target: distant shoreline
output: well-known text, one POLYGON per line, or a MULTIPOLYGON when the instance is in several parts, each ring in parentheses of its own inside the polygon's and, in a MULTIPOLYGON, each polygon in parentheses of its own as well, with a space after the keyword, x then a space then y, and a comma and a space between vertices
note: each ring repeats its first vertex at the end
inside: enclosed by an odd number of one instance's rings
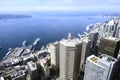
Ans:
POLYGON ((32 18, 32 16, 30 15, 18 14, 0 14, 0 20, 4 20, 15 19, 28 18, 32 18))

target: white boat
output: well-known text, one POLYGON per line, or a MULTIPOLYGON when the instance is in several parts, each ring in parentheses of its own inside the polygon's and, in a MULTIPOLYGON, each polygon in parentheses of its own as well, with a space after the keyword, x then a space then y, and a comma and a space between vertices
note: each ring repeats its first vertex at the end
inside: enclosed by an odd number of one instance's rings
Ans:
POLYGON ((40 40, 40 38, 37 38, 33 43, 34 46, 36 46, 40 40))
POLYGON ((26 46, 27 42, 25 39, 22 44, 22 46, 26 46))

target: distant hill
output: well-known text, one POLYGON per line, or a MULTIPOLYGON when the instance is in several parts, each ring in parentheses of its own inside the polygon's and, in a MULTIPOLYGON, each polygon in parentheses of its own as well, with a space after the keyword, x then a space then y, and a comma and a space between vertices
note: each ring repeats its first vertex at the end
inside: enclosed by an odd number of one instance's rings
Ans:
POLYGON ((13 19, 17 19, 26 18, 30 18, 33 17, 29 15, 17 14, 0 14, 0 20, 4 20, 13 19))

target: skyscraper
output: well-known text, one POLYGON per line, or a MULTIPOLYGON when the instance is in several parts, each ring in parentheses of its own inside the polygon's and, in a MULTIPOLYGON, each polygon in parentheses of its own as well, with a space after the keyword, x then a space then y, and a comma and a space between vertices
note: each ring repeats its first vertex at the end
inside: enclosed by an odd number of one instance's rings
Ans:
POLYGON ((112 75, 113 67, 114 65, 117 61, 118 60, 114 58, 105 54, 100 55, 99 57, 97 57, 93 55, 91 55, 91 56, 87 58, 86 63, 85 69, 84 80, 112 80, 110 78, 112 75))
POLYGON ((70 33, 68 39, 64 39, 60 41, 60 79, 63 80, 77 80, 79 73, 80 67, 81 53, 82 46, 81 41, 77 38, 71 38, 71 37, 70 33))
POLYGON ((83 66, 85 61, 87 57, 91 55, 90 52, 91 45, 91 41, 92 40, 88 39, 88 37, 84 37, 81 39, 82 43, 82 49, 81 58, 81 62, 80 66, 82 69, 82 65, 83 66))
POLYGON ((100 54, 107 54, 116 58, 117 58, 120 47, 120 39, 112 37, 105 37, 107 38, 103 38, 100 40, 99 53, 100 54))
POLYGON ((90 32, 88 36, 91 41, 91 48, 90 53, 93 54, 97 55, 97 42, 99 33, 97 32, 91 32, 91 34, 90 32))
POLYGON ((117 62, 114 64, 110 78, 110 80, 120 80, 120 57, 117 62))
POLYGON ((97 32, 91 32, 91 34, 90 32, 88 36, 89 38, 92 42, 92 47, 96 46, 96 45, 98 38, 99 33, 97 32))
POLYGON ((120 22, 119 20, 116 30, 115 37, 120 38, 120 22))
POLYGON ((56 43, 52 43, 50 44, 48 50, 49 48, 51 59, 51 64, 54 69, 58 69, 59 67, 59 42, 54 42, 56 43))
POLYGON ((36 63, 35 63, 31 61, 27 63, 28 68, 28 72, 31 77, 31 80, 38 80, 38 72, 36 63))

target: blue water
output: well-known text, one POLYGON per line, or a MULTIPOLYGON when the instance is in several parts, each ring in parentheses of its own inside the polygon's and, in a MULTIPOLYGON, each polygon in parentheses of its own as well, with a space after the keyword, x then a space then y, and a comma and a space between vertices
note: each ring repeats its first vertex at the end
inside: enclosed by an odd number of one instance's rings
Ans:
MULTIPOLYGON (((89 24, 99 22, 103 22, 107 20, 108 19, 103 18, 101 13, 85 12, 19 12, 14 14, 23 14, 30 15, 33 17, 31 18, 26 18, 16 19, 0 20, 0 45, 2 48, 2 50, 0 52, 0 61, 3 57, 8 52, 8 48, 14 48, 21 45, 23 41, 24 40, 28 40, 26 41, 30 44, 38 37, 42 38, 41 39, 39 46, 39 50, 40 49, 42 45, 46 45, 47 43, 57 41, 55 40, 60 40, 62 38, 66 37, 69 32, 76 36, 78 33, 82 33, 81 34, 86 30, 86 26, 89 24)), ((15 13, 10 13, 13 14, 15 13)), ((5 12, 4 14, 6 14, 5 12)))

